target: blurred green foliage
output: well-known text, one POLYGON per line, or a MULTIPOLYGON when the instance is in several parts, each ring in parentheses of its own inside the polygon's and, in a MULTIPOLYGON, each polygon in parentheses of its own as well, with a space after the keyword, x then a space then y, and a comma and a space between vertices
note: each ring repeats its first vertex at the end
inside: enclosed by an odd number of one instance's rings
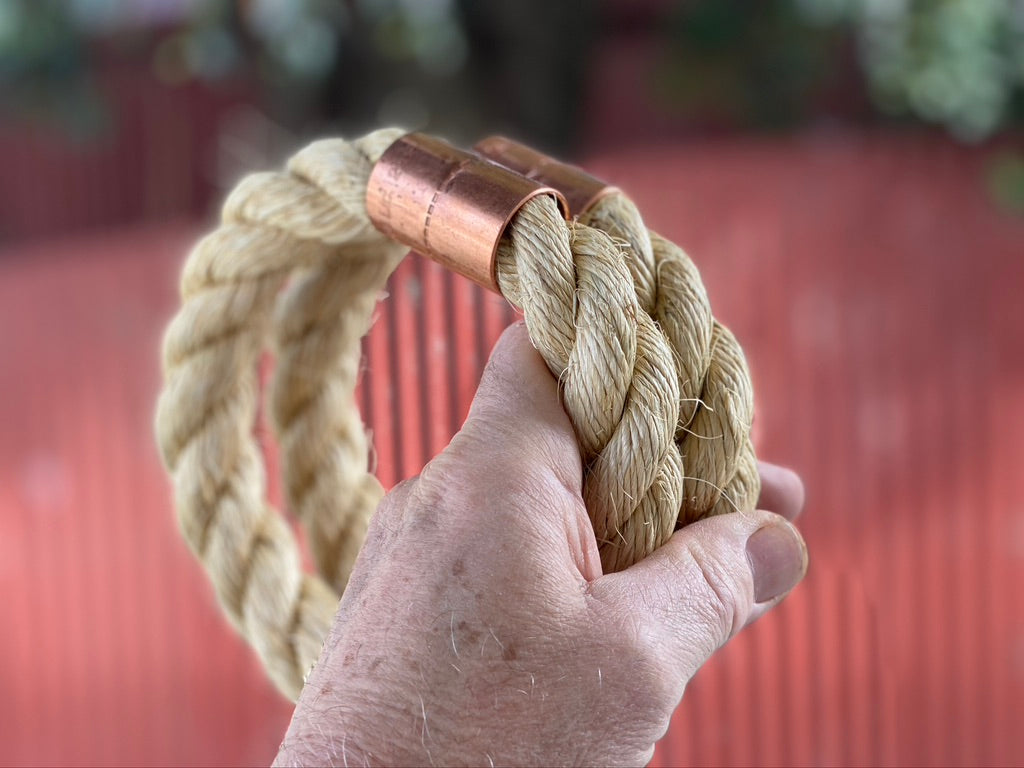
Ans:
POLYGON ((743 0, 704 0, 700 2, 680 3, 671 9, 664 27, 665 42, 655 75, 654 94, 662 108, 702 123, 751 126, 771 130, 791 128, 813 118, 820 105, 815 103, 816 94, 836 78, 842 64, 842 34, 838 32, 807 25, 793 2, 748 3, 743 0))
POLYGON ((636 84, 649 94, 655 108, 688 126, 781 129, 821 119, 862 121, 897 118, 939 124, 960 140, 976 141, 1024 121, 1024 0, 688 0, 676 2, 501 0, 109 0, 0 0, 0 115, 46 120, 82 137, 103 129, 105 112, 96 72, 112 60, 145 66, 164 84, 209 83, 235 77, 253 84, 272 118, 290 128, 310 122, 396 122, 472 135, 480 125, 509 127, 554 149, 572 135, 587 81, 588 61, 617 40, 639 38, 654 55, 649 82, 636 84))
POLYGON ((1024 216, 1024 154, 1008 151, 1002 151, 990 159, 987 177, 989 196, 1003 210, 1024 216))
POLYGON ((18 0, 0 0, 0 115, 13 114, 30 119, 35 118, 62 126, 70 137, 87 137, 99 131, 105 124, 106 112, 97 96, 81 29, 67 7, 51 2, 25 3, 18 0))
POLYGON ((941 124, 954 135, 969 142, 989 136, 1020 113, 1024 81, 1024 3, 1019 0, 795 0, 804 18, 814 24, 851 27, 856 38, 858 53, 873 101, 886 114, 912 114, 926 121, 941 124))

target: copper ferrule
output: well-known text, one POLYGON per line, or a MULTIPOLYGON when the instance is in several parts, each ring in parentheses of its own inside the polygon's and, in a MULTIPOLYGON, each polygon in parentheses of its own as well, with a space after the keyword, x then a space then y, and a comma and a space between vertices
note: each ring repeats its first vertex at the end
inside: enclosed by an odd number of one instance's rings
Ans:
POLYGON ((529 147, 502 136, 491 136, 477 143, 474 149, 484 156, 526 177, 559 190, 568 201, 570 216, 581 216, 600 199, 618 190, 575 166, 561 162, 529 147))
POLYGON ((472 153, 454 147, 442 140, 420 133, 410 133, 398 139, 385 151, 372 170, 367 188, 366 205, 371 221, 383 233, 491 290, 498 291, 495 264, 498 245, 506 228, 514 216, 527 201, 539 195, 552 195, 565 216, 567 209, 565 201, 559 192, 472 153))

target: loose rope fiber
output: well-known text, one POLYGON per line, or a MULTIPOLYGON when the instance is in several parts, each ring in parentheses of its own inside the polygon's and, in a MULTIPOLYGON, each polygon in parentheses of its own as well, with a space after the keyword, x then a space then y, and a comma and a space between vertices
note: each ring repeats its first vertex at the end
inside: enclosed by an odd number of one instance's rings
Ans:
MULTIPOLYGON (((185 265, 181 282, 182 307, 167 329, 163 350, 165 385, 157 407, 156 434, 173 485, 177 514, 184 537, 209 574, 219 601, 236 629, 253 645, 279 690, 295 699, 321 647, 382 488, 368 470, 368 443, 354 398, 362 339, 383 286, 408 249, 386 238, 371 225, 364 202, 372 165, 403 131, 387 128, 355 141, 319 140, 293 156, 284 172, 252 174, 241 182, 224 204, 221 226, 196 244, 185 265), (306 530, 318 574, 304 573, 294 532, 267 502, 265 469, 254 429, 259 403, 258 362, 269 347, 277 360, 267 400, 281 452, 286 502, 306 530)), ((575 429, 586 469, 584 493, 606 572, 625 568, 665 542, 677 526, 709 515, 753 507, 760 488, 751 440, 752 388, 743 354, 731 333, 713 319, 698 271, 681 249, 646 229, 634 205, 621 194, 612 194, 574 222, 566 223, 551 197, 532 198, 513 219, 498 250, 498 284, 503 295, 523 311, 531 338, 561 386, 564 405, 575 429)))

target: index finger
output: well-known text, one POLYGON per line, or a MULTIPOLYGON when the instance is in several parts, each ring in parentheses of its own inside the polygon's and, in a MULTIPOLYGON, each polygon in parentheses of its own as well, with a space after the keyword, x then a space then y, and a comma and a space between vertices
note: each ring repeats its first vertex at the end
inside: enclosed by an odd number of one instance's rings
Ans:
POLYGON ((759 471, 761 478, 761 490, 757 507, 780 515, 792 521, 799 516, 804 506, 805 492, 803 483, 799 475, 791 469, 759 460, 759 471))

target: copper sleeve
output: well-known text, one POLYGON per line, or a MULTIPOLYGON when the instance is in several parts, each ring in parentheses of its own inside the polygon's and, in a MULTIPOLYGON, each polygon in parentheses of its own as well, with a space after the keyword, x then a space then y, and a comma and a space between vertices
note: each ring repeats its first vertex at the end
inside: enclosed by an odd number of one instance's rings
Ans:
POLYGON ((526 177, 559 190, 567 200, 570 216, 580 216, 603 197, 618 190, 577 167, 561 162, 527 146, 501 136, 492 136, 481 141, 473 147, 480 154, 526 177))
POLYGON ((397 140, 386 150, 372 171, 367 188, 366 205, 371 220, 381 232, 491 290, 498 291, 495 272, 495 258, 499 242, 511 219, 527 201, 539 195, 552 195, 565 215, 567 210, 565 200, 557 190, 530 179, 475 154, 458 149, 439 139, 419 133, 411 133, 397 140))

